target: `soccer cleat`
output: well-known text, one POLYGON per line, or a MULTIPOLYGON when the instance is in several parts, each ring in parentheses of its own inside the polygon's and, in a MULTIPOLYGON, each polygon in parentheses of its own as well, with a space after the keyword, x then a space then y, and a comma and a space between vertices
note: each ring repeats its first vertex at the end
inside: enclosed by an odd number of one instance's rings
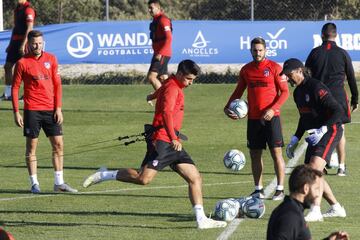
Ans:
POLYGON ((54 191, 57 192, 61 192, 76 193, 78 192, 78 190, 73 188, 68 185, 69 184, 63 183, 65 184, 58 185, 54 185, 54 191))
POLYGON ((337 172, 337 176, 346 176, 346 167, 345 169, 339 168, 338 168, 337 172))
POLYGON ((12 97, 10 96, 6 96, 4 93, 1 97, 0 95, 0 101, 12 101, 12 97))
POLYGON ((42 193, 41 192, 40 188, 38 184, 35 184, 31 186, 31 193, 36 194, 42 193))
POLYGON ((107 168, 103 167, 99 169, 98 168, 97 172, 96 172, 88 177, 87 177, 83 183, 83 187, 86 188, 92 185, 97 184, 103 181, 101 176, 101 172, 106 171, 107 171, 107 168))
POLYGON ((204 219, 198 222, 197 223, 197 228, 200 229, 204 229, 219 228, 223 228, 227 226, 227 223, 224 221, 220 221, 214 220, 210 218, 204 218, 204 219))
POLYGON ((264 191, 263 189, 259 190, 256 190, 252 193, 250 195, 256 198, 264 199, 265 198, 264 191))
POLYGON ((277 201, 283 200, 285 196, 284 191, 282 190, 276 190, 272 198, 272 200, 277 201))
POLYGON ((305 221, 308 222, 312 222, 323 221, 323 216, 320 211, 312 211, 310 210, 307 215, 306 217, 305 215, 305 221))
POLYGON ((334 217, 344 217, 342 218, 346 217, 346 212, 344 208, 345 207, 340 206, 336 207, 331 206, 326 213, 323 214, 324 219, 325 218, 334 217))

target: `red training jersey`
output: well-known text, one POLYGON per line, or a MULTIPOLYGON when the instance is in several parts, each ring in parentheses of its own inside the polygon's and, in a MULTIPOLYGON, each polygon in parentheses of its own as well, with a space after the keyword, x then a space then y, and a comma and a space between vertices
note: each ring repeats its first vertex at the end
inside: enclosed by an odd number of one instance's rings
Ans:
POLYGON ((14 26, 11 39, 14 40, 22 40, 26 37, 25 34, 27 29, 27 25, 30 23, 34 23, 36 14, 34 9, 30 6, 30 3, 26 1, 24 4, 18 4, 15 10, 14 11, 14 26))
POLYGON ((172 53, 171 45, 172 43, 172 26, 171 21, 163 12, 160 13, 153 17, 153 20, 150 26, 150 30, 152 31, 152 47, 154 51, 154 54, 159 54, 163 56, 166 56, 171 57, 172 53))
POLYGON ((173 74, 157 91, 157 100, 155 108, 155 113, 153 121, 153 126, 155 127, 164 126, 156 131, 153 137, 153 140, 161 140, 167 142, 171 142, 171 140, 178 140, 178 137, 176 135, 175 130, 179 131, 181 129, 184 113, 184 97, 183 88, 185 87, 182 83, 178 81, 173 74))
POLYGON ((55 56, 46 52, 42 52, 42 54, 37 60, 33 54, 28 54, 22 57, 16 64, 14 72, 12 87, 12 100, 14 113, 15 112, 19 111, 18 100, 20 84, 24 81, 24 110, 48 111, 52 111, 62 106, 62 90, 61 79, 58 70, 58 64, 55 56))
POLYGON ((280 65, 275 62, 268 59, 265 59, 259 63, 253 61, 247 64, 241 69, 237 86, 230 98, 226 106, 227 108, 233 100, 241 97, 245 89, 248 88, 248 93, 247 97, 249 109, 248 114, 248 119, 262 119, 264 112, 268 109, 273 109, 276 116, 280 115, 280 108, 285 102, 289 96, 289 92, 286 77, 279 75, 282 69, 280 65))

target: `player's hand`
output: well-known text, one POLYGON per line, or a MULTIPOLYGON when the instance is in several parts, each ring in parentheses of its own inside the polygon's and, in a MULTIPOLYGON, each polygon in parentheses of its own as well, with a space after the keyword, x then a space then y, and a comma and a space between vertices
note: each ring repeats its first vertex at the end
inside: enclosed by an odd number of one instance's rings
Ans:
POLYGON ((288 158, 291 159, 294 157, 294 153, 299 141, 299 140, 296 136, 292 136, 291 139, 290 143, 287 145, 286 149, 286 153, 288 158))
POLYGON ((313 129, 308 131, 308 132, 310 135, 304 139, 308 142, 311 146, 315 146, 321 139, 326 132, 328 131, 327 126, 323 126, 318 129, 313 129))
POLYGON ((19 112, 15 112, 14 115, 14 120, 17 126, 23 128, 24 125, 22 116, 21 115, 19 112))
POLYGON ((63 123, 63 116, 62 112, 60 108, 57 108, 54 114, 54 118, 56 123, 60 125, 61 124, 63 123))
POLYGON ((271 109, 267 109, 264 114, 263 117, 263 118, 265 121, 269 121, 273 118, 275 113, 273 109, 269 108, 271 109))
POLYGON ((330 234, 327 238, 324 239, 328 240, 349 240, 350 238, 349 234, 347 232, 343 231, 337 231, 339 232, 334 232, 330 234))
POLYGON ((354 104, 351 104, 351 112, 355 112, 358 108, 358 103, 354 104))
POLYGON ((159 61, 161 60, 162 55, 160 54, 156 54, 155 57, 156 60, 159 61))
POLYGON ((225 115, 234 120, 235 120, 239 119, 238 115, 237 115, 232 111, 226 107, 225 106, 224 111, 225 115))
POLYGON ((152 106, 154 105, 152 100, 156 99, 156 96, 155 98, 154 93, 151 93, 147 95, 146 100, 149 105, 152 106))
POLYGON ((182 149, 182 145, 180 141, 176 140, 172 140, 172 143, 171 143, 174 150, 179 151, 183 150, 182 149))

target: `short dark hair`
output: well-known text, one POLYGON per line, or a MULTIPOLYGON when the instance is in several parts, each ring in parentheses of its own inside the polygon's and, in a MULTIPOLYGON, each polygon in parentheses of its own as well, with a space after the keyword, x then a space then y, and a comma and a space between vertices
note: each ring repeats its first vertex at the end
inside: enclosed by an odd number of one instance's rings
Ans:
POLYGON ((322 177, 323 173, 306 165, 300 165, 296 167, 295 167, 291 174, 289 178, 289 189, 290 193, 297 193, 301 192, 302 189, 305 184, 312 184, 315 182, 317 177, 322 177))
POLYGON ((263 48, 266 48, 266 43, 264 39, 260 37, 258 37, 254 38, 251 42, 251 47, 256 44, 261 44, 265 47, 263 48))
POLYGON ((322 30, 321 32, 324 38, 326 39, 331 38, 335 38, 337 34, 337 28, 335 24, 330 22, 331 23, 327 23, 323 25, 322 30))
POLYGON ((160 0, 149 0, 148 3, 148 5, 152 4, 156 4, 161 5, 160 0))
POLYGON ((177 72, 180 72, 185 75, 192 74, 196 76, 198 76, 199 75, 201 71, 200 68, 194 61, 188 59, 180 62, 178 66, 177 72))
POLYGON ((43 36, 43 33, 41 31, 37 30, 33 30, 29 32, 28 35, 28 40, 32 39, 33 38, 43 36))

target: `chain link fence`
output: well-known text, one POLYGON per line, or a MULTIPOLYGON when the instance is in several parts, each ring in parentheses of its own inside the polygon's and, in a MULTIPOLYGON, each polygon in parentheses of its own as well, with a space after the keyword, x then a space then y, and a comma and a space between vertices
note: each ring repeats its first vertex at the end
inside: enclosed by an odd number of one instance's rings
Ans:
MULTIPOLYGON (((360 1, 356 0, 305 0, 301 1, 287 0, 228 0, 224 1, 212 0, 162 0, 162 6, 169 17, 175 20, 255 20, 317 20, 360 19, 360 1)), ((61 23, 76 22, 81 22, 115 20, 147 20, 151 19, 147 10, 147 0, 59 0, 55 1, 43 0, 30 0, 37 13, 36 26, 61 23)), ((118 72, 111 72, 99 73, 95 76, 83 75, 74 78, 71 74, 63 77, 65 83, 81 83, 112 84, 120 82, 124 84, 145 83, 145 74, 137 72, 126 73, 117 71, 118 72), (113 80, 118 78, 118 82, 113 80)), ((238 74, 238 70, 230 69, 226 69, 223 74, 213 73, 209 73, 202 76, 199 80, 204 83, 235 82, 238 74)), ((4 29, 11 29, 13 25, 13 11, 18 1, 16 0, 3 0, 4 24, 4 29)))

